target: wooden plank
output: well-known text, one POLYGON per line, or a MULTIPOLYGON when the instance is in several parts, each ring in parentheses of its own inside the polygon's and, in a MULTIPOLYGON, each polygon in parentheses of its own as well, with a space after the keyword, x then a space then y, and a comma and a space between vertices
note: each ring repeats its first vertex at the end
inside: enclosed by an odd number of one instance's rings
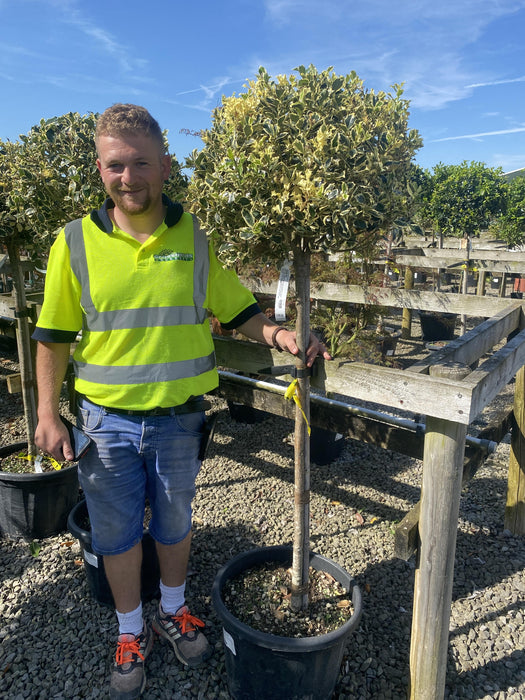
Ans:
MULTIPOLYGON (((478 260, 506 262, 515 262, 522 263, 525 271, 525 252, 520 251, 498 250, 481 250, 474 247, 470 252, 470 260, 478 260)), ((462 255, 461 251, 447 248, 440 249, 434 248, 423 248, 422 253, 427 259, 438 258, 447 258, 451 260, 464 260, 464 254, 462 255)))
MULTIPOLYGON (((15 321, 14 308, 14 301, 11 294, 0 294, 0 316, 15 321)), ((43 290, 42 292, 30 293, 26 294, 26 302, 31 311, 31 317, 35 322, 43 301, 43 290)))
POLYGON ((419 528, 420 502, 418 502, 405 516, 395 528, 394 543, 394 556, 407 562, 418 548, 419 542, 419 528))
POLYGON ((8 393, 12 394, 16 394, 22 392, 22 386, 21 377, 20 373, 16 373, 7 376, 6 379, 7 383, 8 393))
POLYGON ((494 397, 498 395, 503 387, 511 380, 525 363, 525 330, 522 330, 500 350, 471 373, 463 382, 466 390, 472 389, 471 398, 471 405, 469 422, 473 421, 486 405, 492 401, 494 397))
MULTIPOLYGON (((316 362, 317 372, 311 381, 313 387, 323 390, 327 395, 339 394, 356 399, 375 403, 421 414, 429 414, 463 423, 467 421, 470 414, 470 404, 472 389, 459 383, 385 367, 343 360, 326 362, 319 358, 316 362), (434 397, 430 407, 428 399, 430 396, 434 397)), ((293 362, 293 358, 280 354, 266 346, 217 336, 214 337, 218 367, 229 368, 260 376, 262 367, 293 362)), ((285 381, 291 381, 292 377, 286 374, 285 381)))
MULTIPOLYGON (((390 307, 462 313, 468 316, 489 317, 517 301, 496 297, 455 294, 422 290, 407 290, 400 288, 378 287, 369 287, 357 285, 341 285, 333 283, 312 284, 311 295, 313 299, 354 304, 370 304, 390 307)), ((275 295, 277 288, 277 283, 264 283, 256 279, 242 279, 252 292, 262 294, 275 295)), ((289 294, 294 295, 294 286, 292 281, 289 288, 289 294)))
POLYGON ((521 304, 514 305, 507 303, 506 307, 459 338, 451 341, 442 349, 435 351, 430 355, 412 364, 406 371, 426 373, 432 364, 454 361, 468 365, 472 364, 504 339, 520 325, 522 316, 522 309, 521 304))
MULTIPOLYGON (((401 266, 407 266, 415 268, 434 269, 445 269, 449 272, 461 272, 465 263, 465 257, 462 258, 456 255, 455 258, 448 257, 444 255, 431 257, 422 256, 398 255, 395 260, 396 265, 401 266)), ((518 260, 488 260, 475 257, 470 257, 468 262, 470 268, 482 269, 488 272, 509 273, 520 274, 525 273, 525 262, 518 260)))

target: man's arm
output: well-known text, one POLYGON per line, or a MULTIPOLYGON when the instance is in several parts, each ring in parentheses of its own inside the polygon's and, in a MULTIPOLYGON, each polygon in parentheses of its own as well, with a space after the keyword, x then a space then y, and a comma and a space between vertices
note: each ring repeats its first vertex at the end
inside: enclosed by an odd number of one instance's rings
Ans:
POLYGON ((69 361, 70 343, 55 343, 39 342, 37 350, 36 373, 38 388, 38 423, 35 433, 35 443, 41 450, 52 455, 57 461, 72 460, 74 456, 67 430, 59 417, 59 403, 62 385, 65 377, 69 361))
MULTIPOLYGON (((259 342, 272 346, 273 344, 272 339, 276 330, 281 327, 271 321, 262 312, 253 316, 244 323, 238 327, 238 330, 245 335, 259 342)), ((298 354, 299 350, 296 343, 296 332, 283 329, 278 332, 275 336, 275 343, 283 350, 285 350, 294 355, 298 354)), ((322 355, 325 360, 332 359, 326 348, 315 335, 310 334, 310 342, 307 351, 307 366, 312 366, 317 355, 322 355)))

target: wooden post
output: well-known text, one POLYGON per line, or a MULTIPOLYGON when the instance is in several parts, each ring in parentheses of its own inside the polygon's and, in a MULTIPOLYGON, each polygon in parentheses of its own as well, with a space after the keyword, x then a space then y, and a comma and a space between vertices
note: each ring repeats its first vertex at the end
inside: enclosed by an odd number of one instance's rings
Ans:
MULTIPOLYGON (((402 317, 402 338, 407 339, 411 339, 411 332, 412 310, 408 308, 403 308, 402 317)), ((414 274, 412 268, 407 266, 405 269, 405 276, 404 285, 405 289, 409 290, 413 289, 414 285, 414 274)))
MULTIPOLYGON (((467 425, 427 416, 424 452, 419 528, 420 544, 415 580, 413 615, 410 656, 410 700, 440 700, 444 697, 455 550, 467 425)), ((471 371, 467 366, 456 363, 432 366, 430 374, 459 381, 471 371)))
POLYGON ((477 295, 480 296, 484 296, 485 294, 486 280, 486 276, 487 274, 485 270, 479 270, 478 274, 477 295))
POLYGON ((516 535, 525 535, 525 438, 524 434, 525 428, 525 367, 521 367, 516 376, 514 399, 514 422, 512 431, 506 506, 505 511, 505 528, 509 530, 516 535))
MULTIPOLYGON (((461 291, 464 295, 468 294, 468 279, 469 273, 470 247, 470 239, 468 236, 461 240, 461 247, 465 249, 466 253, 462 278, 461 291)), ((464 335, 466 328, 466 324, 467 318, 465 314, 461 314, 460 319, 460 335, 464 335)))
POLYGON ((503 272, 501 276, 501 279, 499 293, 499 297, 505 297, 506 295, 507 275, 507 273, 503 272))

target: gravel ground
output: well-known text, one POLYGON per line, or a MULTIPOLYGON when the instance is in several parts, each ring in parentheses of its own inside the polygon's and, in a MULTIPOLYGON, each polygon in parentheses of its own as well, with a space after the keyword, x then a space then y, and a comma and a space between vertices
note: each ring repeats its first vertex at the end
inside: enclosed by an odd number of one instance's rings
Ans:
MULTIPOLYGON (((361 625, 349 639, 334 697, 340 699, 406 699, 409 670, 409 649, 415 563, 394 558, 394 526, 418 499, 422 466, 420 461, 346 439, 341 457, 327 466, 312 465, 311 543, 314 550, 335 560, 354 575, 363 592, 364 610, 361 625)), ((202 669, 185 670, 174 660, 170 648, 157 641, 147 663, 148 683, 143 698, 229 698, 224 670, 221 626, 211 606, 210 591, 215 572, 232 556, 253 546, 289 543, 292 538, 293 489, 293 450, 290 438, 292 423, 275 416, 255 425, 232 422, 223 402, 215 398, 213 410, 219 412, 216 437, 198 479, 191 567, 186 596, 193 612, 206 620, 207 632, 215 654, 202 669)), ((78 544, 68 533, 40 541, 39 556, 32 556, 27 541, 0 540, 0 697, 11 700, 105 697, 117 630, 114 611, 97 603, 89 595, 78 544)), ((509 446, 507 435, 464 490, 459 522, 447 673, 446 698, 525 698, 525 540, 504 530, 503 525, 509 446)), ((23 435, 20 398, 6 394, 4 381, 0 382, 1 443, 15 442, 23 435)), ((155 601, 145 604, 146 617, 152 617, 155 601)), ((14 367, 4 360, 0 369, 4 375, 14 367)))

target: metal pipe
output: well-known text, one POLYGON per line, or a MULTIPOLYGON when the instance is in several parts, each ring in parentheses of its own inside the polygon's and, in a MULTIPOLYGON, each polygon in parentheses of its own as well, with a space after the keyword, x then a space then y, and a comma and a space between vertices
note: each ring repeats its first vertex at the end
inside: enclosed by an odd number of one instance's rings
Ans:
MULTIPOLYGON (((356 416, 372 419, 389 425, 425 434, 425 424, 416 420, 411 420, 395 416, 364 407, 360 407, 337 400, 319 396, 312 393, 310 399, 312 403, 317 403, 324 406, 333 407, 356 416)), ((256 379, 226 371, 220 370, 219 375, 232 380, 240 384, 244 384, 259 389, 284 396, 287 386, 256 379)), ((481 450, 488 454, 495 453, 498 443, 490 440, 482 439, 466 435, 466 444, 481 450)))

